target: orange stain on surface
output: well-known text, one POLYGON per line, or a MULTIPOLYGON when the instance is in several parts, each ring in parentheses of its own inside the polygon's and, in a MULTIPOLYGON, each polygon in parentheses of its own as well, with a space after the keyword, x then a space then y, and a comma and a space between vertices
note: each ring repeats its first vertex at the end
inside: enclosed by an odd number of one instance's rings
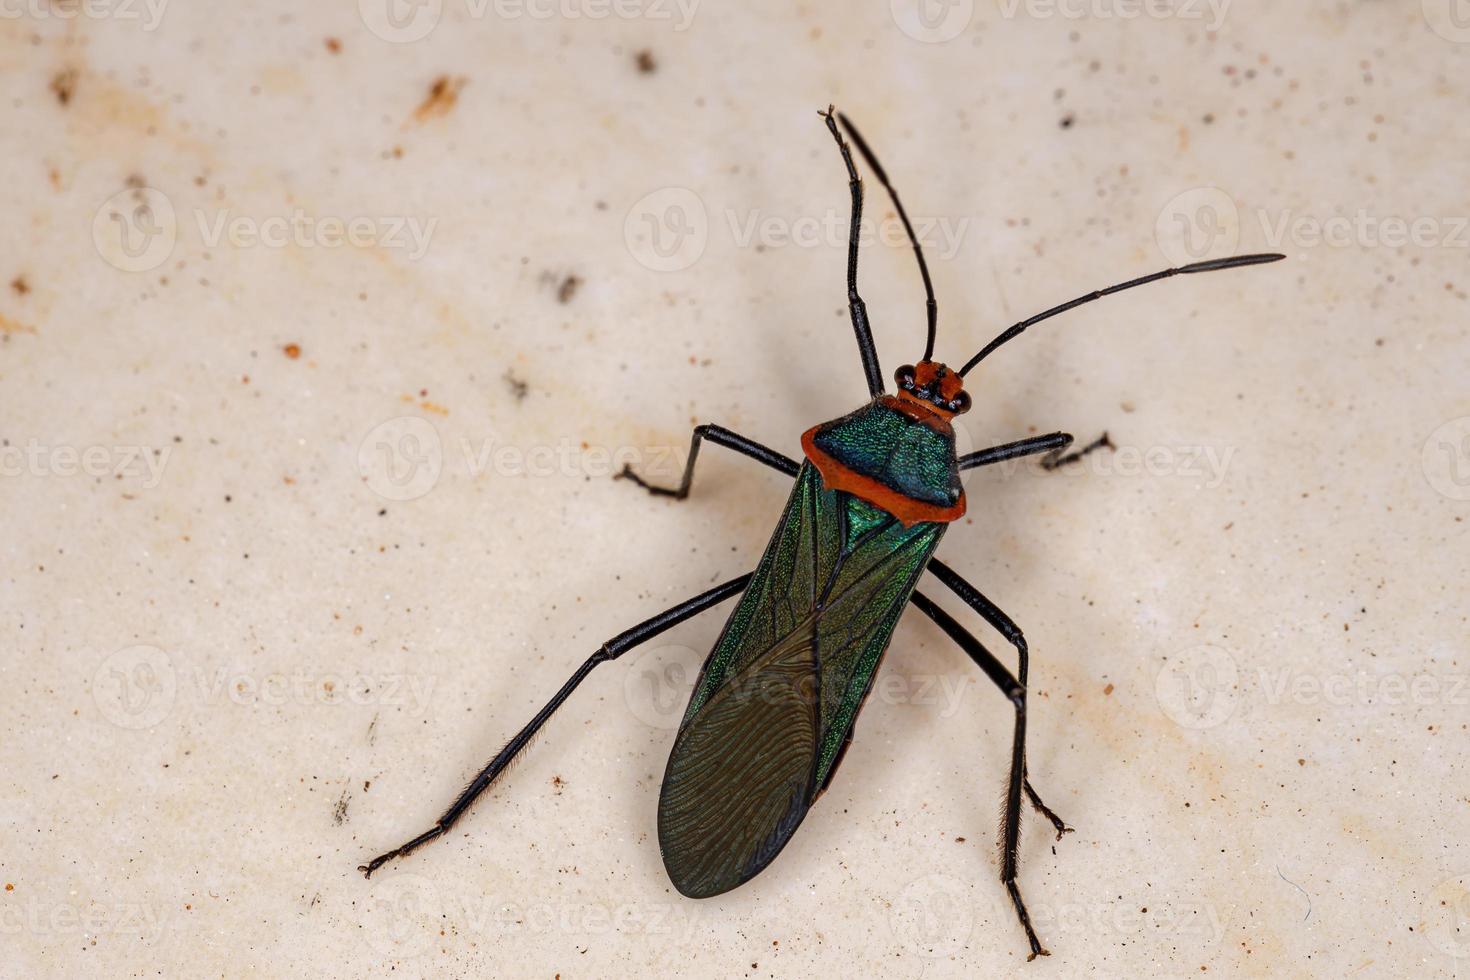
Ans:
POLYGON ((455 107, 460 92, 466 83, 466 78, 442 75, 433 82, 428 95, 414 112, 414 119, 421 123, 435 117, 445 115, 455 107))
POLYGON ((0 313, 0 333, 6 334, 25 333, 35 335, 37 332, 33 326, 21 323, 0 313))

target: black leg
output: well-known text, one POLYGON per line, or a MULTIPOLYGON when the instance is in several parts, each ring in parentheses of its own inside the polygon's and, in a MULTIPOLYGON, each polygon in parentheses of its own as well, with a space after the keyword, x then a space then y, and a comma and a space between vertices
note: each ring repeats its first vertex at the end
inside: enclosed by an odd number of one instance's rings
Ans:
POLYGON ((629 650, 703 611, 742 592, 752 577, 749 573, 707 591, 620 634, 603 644, 572 676, 540 712, 488 763, 430 829, 400 846, 375 858, 358 869, 368 876, 388 861, 407 855, 422 845, 445 834, 451 827, 526 745, 540 728, 598 664, 615 659, 629 650))
POLYGON ((1060 452, 1073 442, 1073 437, 1068 433, 1057 432, 1044 436, 1034 437, 996 446, 962 456, 958 459, 958 468, 962 471, 1001 462, 1042 452, 1053 454, 1060 452))
POLYGON ((799 471, 799 464, 786 456, 718 425, 706 424, 695 427, 693 432, 689 454, 680 484, 675 488, 668 488, 650 484, 638 475, 627 464, 614 478, 628 479, 653 494, 683 499, 688 496, 701 443, 706 438, 714 443, 741 453, 792 477, 799 471))
MULTIPOLYGON (((1022 631, 1012 619, 975 587, 948 566, 936 559, 931 559, 928 568, 933 574, 1015 647, 1018 659, 1018 683, 1027 690, 1029 682, 1029 649, 1022 631)), ((1026 794, 1033 806, 1053 824, 1058 840, 1073 829, 1043 802, 1033 787, 1023 766, 1023 781, 1026 794)))
POLYGON ((1031 952, 1028 960, 1040 955, 1050 955, 1038 939, 1017 885, 1020 805, 1024 778, 1024 761, 1026 710, 1026 690, 982 644, 928 597, 916 591, 912 597, 913 605, 934 621, 951 639, 955 641, 1007 696, 1016 711, 1011 763, 1004 809, 1001 880, 1005 885, 1027 937, 1031 952))
POLYGON ((1116 448, 1110 441, 1108 433, 1104 432, 1100 437, 1081 449, 1065 455, 1059 455, 1055 452, 1042 460, 1042 467, 1050 471, 1078 461, 1093 452, 1105 448, 1112 449, 1116 448))
POLYGON ((838 128, 830 105, 827 110, 821 114, 838 145, 848 173, 852 205, 848 247, 847 283, 850 314, 870 395, 876 397, 884 391, 884 385, 865 305, 857 290, 857 267, 863 198, 862 186, 849 149, 838 128))

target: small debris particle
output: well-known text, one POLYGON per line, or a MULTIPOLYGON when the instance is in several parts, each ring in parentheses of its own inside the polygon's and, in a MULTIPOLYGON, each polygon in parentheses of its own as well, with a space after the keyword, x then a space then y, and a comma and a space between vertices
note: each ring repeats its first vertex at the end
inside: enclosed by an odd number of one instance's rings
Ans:
POLYGON ((284 354, 290 359, 294 360, 299 358, 301 354, 301 347, 295 343, 287 343, 282 349, 284 354))
POLYGON ((340 53, 342 49, 342 43, 337 37, 329 37, 324 40, 324 44, 327 50, 334 55, 340 53))
POLYGON ((350 798, 350 793, 344 789, 342 794, 334 806, 332 815, 334 824, 341 825, 347 821, 350 798))
POLYGON ((19 295, 24 296, 30 293, 31 288, 28 282, 24 276, 18 276, 10 282, 11 288, 19 295))
POLYGON ((582 282, 581 278, 573 274, 568 274, 560 283, 557 290, 558 303, 567 304, 574 296, 582 282))
POLYGON ((529 392, 529 383, 519 378, 512 371, 507 370, 503 377, 512 395, 517 402, 524 401, 529 392))
POLYGON ((657 69, 657 64, 653 54, 650 49, 644 49, 637 52, 635 56, 635 61, 638 71, 643 74, 653 74, 657 69))
POLYGON ((5 887, 5 891, 10 892, 14 891, 14 887, 13 883, 9 883, 7 882, 4 887, 5 887))
POLYGON ((68 106, 75 92, 80 72, 73 68, 69 68, 60 72, 53 77, 50 86, 51 91, 55 94, 61 106, 68 106))
POLYGON ((1103 690, 1104 696, 1110 696, 1115 689, 1113 683, 1108 683, 1103 690))
POLYGON ((432 83, 428 95, 414 112, 414 118, 421 123, 430 118, 447 114, 457 103, 458 96, 467 79, 441 75, 432 83))
POLYGON ((1067 115, 1063 116, 1059 122, 1060 129, 1070 129, 1076 122, 1075 114, 1069 113, 1067 115))
POLYGON ((958 836, 954 839, 956 843, 966 843, 967 838, 963 836, 958 836))

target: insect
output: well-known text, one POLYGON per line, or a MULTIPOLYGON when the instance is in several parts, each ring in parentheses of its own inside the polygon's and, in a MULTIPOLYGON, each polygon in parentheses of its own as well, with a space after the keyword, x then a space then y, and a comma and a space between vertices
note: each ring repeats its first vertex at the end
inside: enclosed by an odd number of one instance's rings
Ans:
POLYGON ((667 765, 658 803, 658 841, 667 873, 680 893, 693 898, 716 896, 749 881, 775 859, 834 776, 899 618, 911 604, 958 645, 1013 704, 1014 726, 1002 834, 1001 876, 1029 945, 1029 959, 1048 954, 1033 928, 1016 879, 1022 796, 1052 824, 1058 840, 1071 828, 1046 805, 1030 783, 1025 762, 1028 649, 1022 630, 987 597, 933 555, 949 525, 967 512, 960 472, 1038 453, 1057 464, 1074 439, 1061 431, 958 456, 952 420, 972 407, 963 378, 995 350, 1041 321, 1108 295, 1168 277, 1278 261, 1282 254, 1247 255, 1172 268, 1081 296, 1014 324, 954 371, 934 359, 938 309, 922 249, 895 190, 864 139, 846 118, 829 108, 822 114, 847 170, 851 202, 846 273, 850 317, 871 400, 847 416, 812 427, 801 438, 802 462, 715 424, 696 426, 679 486, 654 486, 626 466, 620 475, 659 496, 687 498, 703 440, 742 454, 794 478, 794 487, 757 568, 636 625, 599 646, 537 715, 478 774, 429 830, 360 867, 364 875, 446 833, 594 669, 725 600, 739 598, 693 689, 667 765), (896 370, 896 393, 887 394, 856 274, 863 193, 848 139, 889 194, 916 257, 927 300, 927 339, 922 360, 896 370), (1015 675, 964 627, 915 586, 926 569, 1016 648, 1015 675))

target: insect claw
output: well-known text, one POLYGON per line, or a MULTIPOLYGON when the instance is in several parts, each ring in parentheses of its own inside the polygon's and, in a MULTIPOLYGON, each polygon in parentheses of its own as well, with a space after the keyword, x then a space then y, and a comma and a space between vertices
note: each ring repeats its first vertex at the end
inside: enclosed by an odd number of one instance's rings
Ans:
POLYGON ((1027 958, 1027 962, 1034 961, 1039 956, 1049 956, 1051 955, 1049 951, 1043 947, 1037 947, 1027 958))

